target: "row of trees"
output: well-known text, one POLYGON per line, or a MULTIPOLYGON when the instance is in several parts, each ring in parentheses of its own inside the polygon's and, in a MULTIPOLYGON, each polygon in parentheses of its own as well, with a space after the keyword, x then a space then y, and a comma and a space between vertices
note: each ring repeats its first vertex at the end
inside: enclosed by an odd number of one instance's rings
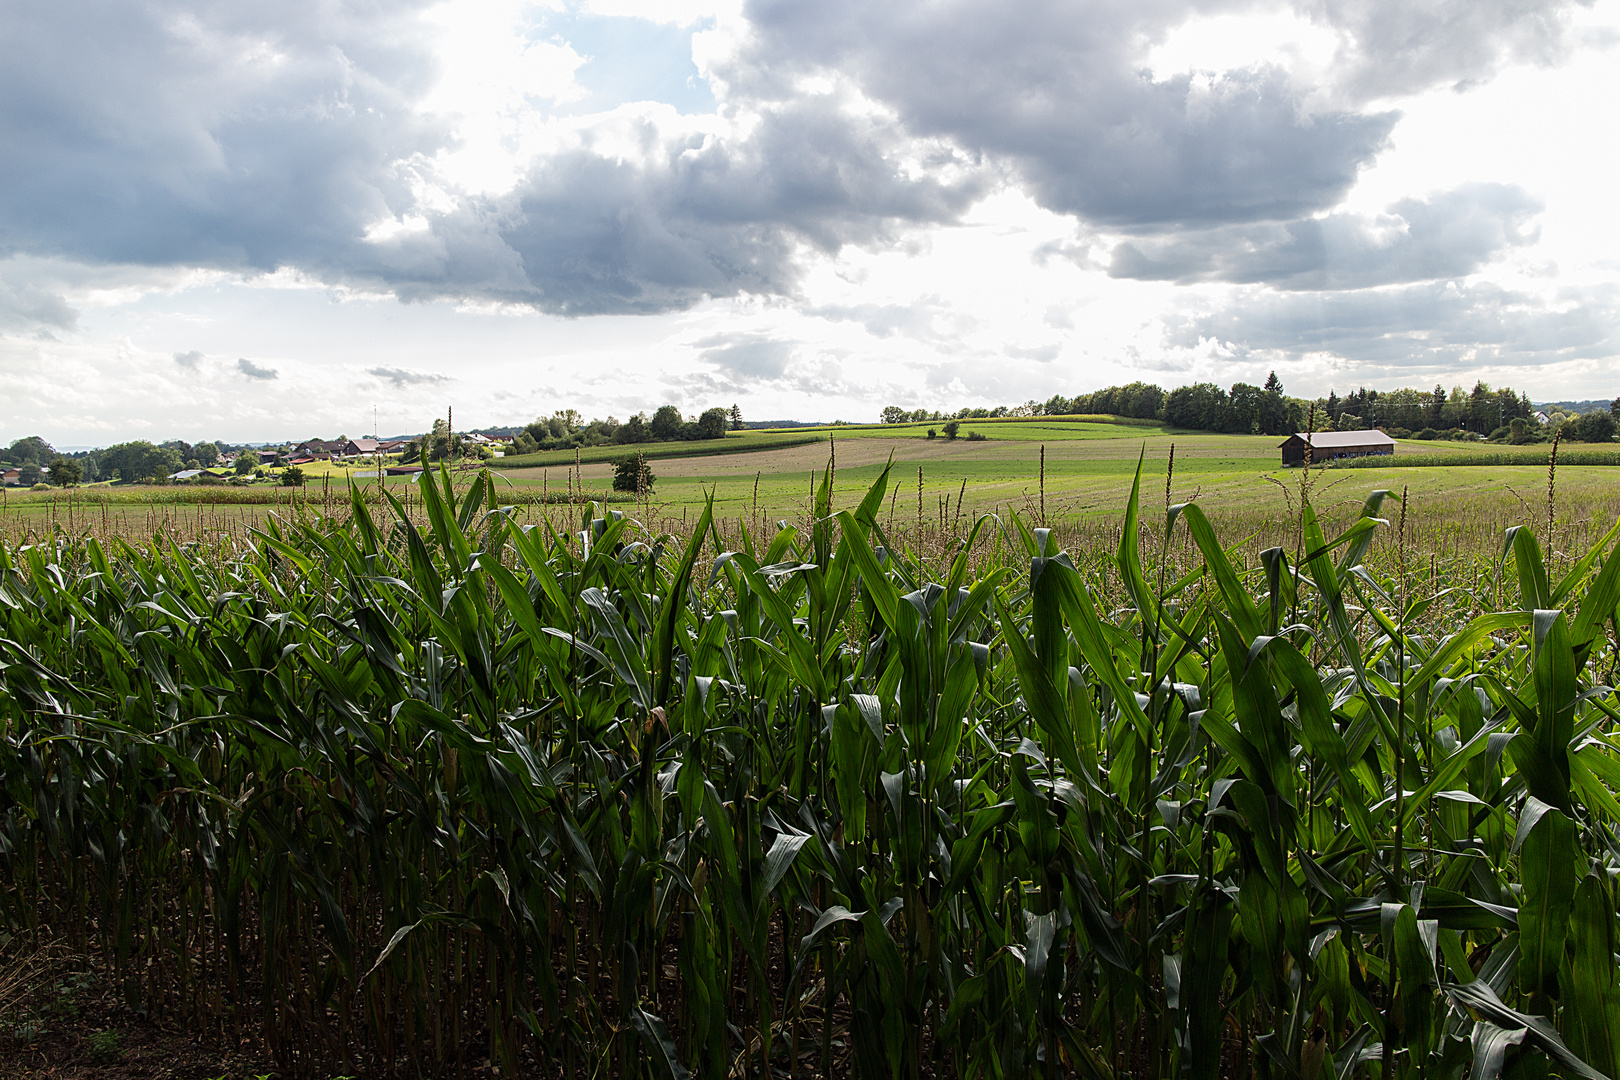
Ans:
POLYGON ((630 445, 652 442, 706 440, 724 438, 728 430, 742 430, 744 423, 740 407, 734 403, 730 408, 712 407, 688 420, 674 404, 660 407, 650 416, 639 413, 622 422, 611 416, 585 422, 579 413, 572 409, 558 410, 549 417, 538 418, 515 437, 513 449, 518 455, 540 451, 613 444, 630 445))
POLYGON ((1482 381, 1477 381, 1472 390, 1465 393, 1459 385, 1448 391, 1439 383, 1430 391, 1408 388, 1382 392, 1361 387, 1341 398, 1333 391, 1317 404, 1338 429, 1348 429, 1344 420, 1361 427, 1405 428, 1414 432, 1426 428, 1441 431, 1461 431, 1484 435, 1505 427, 1515 418, 1532 420, 1534 408, 1528 397, 1507 387, 1495 389, 1482 381))
POLYGON ((1044 409, 1041 403, 1031 400, 1022 405, 987 407, 964 407, 955 412, 922 409, 906 410, 896 406, 885 407, 879 415, 883 424, 900 424, 934 422, 953 420, 1035 416, 1041 415, 1044 409))
POLYGON ((1404 388, 1387 391, 1360 387, 1341 397, 1336 391, 1314 400, 1288 397, 1276 372, 1271 372, 1261 387, 1239 382, 1226 389, 1208 381, 1167 391, 1154 384, 1135 382, 1070 397, 1055 395, 1045 402, 992 408, 966 408, 954 413, 889 406, 882 411, 882 422, 896 424, 979 417, 1100 414, 1158 420, 1174 426, 1207 431, 1285 436, 1313 424, 1320 431, 1380 428, 1402 437, 1420 432, 1430 437, 1446 434, 1472 433, 1498 441, 1536 441, 1560 432, 1566 440, 1610 441, 1620 423, 1620 398, 1612 404, 1609 412, 1566 417, 1557 413, 1550 424, 1540 421, 1528 396, 1509 387, 1495 388, 1479 380, 1470 391, 1437 385, 1431 390, 1404 388))

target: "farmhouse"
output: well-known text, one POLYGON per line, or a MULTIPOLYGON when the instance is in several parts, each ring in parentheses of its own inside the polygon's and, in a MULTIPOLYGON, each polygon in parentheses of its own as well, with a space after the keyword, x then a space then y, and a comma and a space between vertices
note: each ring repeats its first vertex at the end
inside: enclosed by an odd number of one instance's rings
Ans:
POLYGON ((1394 455, 1396 441, 1381 431, 1373 430, 1315 433, 1308 435, 1294 434, 1280 445, 1283 466, 1303 465, 1308 441, 1312 463, 1318 463, 1328 460, 1378 455, 1394 455))
POLYGON ((292 452, 293 457, 305 457, 317 459, 328 459, 343 452, 345 442, 334 440, 329 441, 317 439, 311 439, 297 445, 292 452))

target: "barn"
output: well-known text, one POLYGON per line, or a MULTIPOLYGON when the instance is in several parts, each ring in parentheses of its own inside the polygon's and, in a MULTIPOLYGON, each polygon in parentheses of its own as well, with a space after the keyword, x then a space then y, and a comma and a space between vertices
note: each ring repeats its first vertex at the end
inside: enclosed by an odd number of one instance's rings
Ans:
POLYGON ((1339 432, 1326 432, 1307 435, 1294 434, 1281 444, 1282 463, 1285 467, 1303 465, 1308 444, 1312 463, 1319 463, 1329 460, 1377 455, 1394 455, 1396 441, 1382 431, 1373 429, 1339 432))

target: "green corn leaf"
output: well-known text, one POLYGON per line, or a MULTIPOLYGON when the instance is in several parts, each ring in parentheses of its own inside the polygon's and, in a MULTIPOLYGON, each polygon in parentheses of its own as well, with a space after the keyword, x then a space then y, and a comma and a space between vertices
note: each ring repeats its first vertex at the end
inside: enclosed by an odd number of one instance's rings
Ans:
POLYGON ((1559 996, 1557 976, 1563 957, 1577 879, 1576 861, 1580 853, 1573 822, 1562 811, 1531 796, 1521 819, 1518 847, 1524 894, 1518 913, 1521 955, 1519 970, 1520 985, 1528 992, 1541 992, 1559 996))
POLYGON ((1552 599, 1540 548, 1532 528, 1523 526, 1514 526, 1506 530, 1501 560, 1504 565, 1509 552, 1513 555, 1520 585, 1521 602, 1524 610, 1531 611, 1553 607, 1552 599))
POLYGON ((1544 1018, 1524 1013, 1506 1006, 1486 980, 1482 978, 1467 984, 1449 984, 1443 987, 1444 992, 1455 1002, 1471 1011, 1482 1021, 1507 1031, 1523 1031, 1523 1037, 1517 1041, 1533 1044, 1558 1062, 1568 1075, 1586 1080, 1610 1080, 1605 1074, 1593 1068, 1573 1053, 1544 1018))
POLYGON ((678 568, 666 588, 666 595, 658 613, 653 665, 656 675, 656 685, 653 697, 658 705, 668 704, 674 673, 674 649, 675 629, 685 605, 694 567, 713 518, 713 495, 709 496, 698 522, 691 535, 678 568))
POLYGON ((689 1075, 664 1021, 639 1005, 630 1008, 630 1019, 647 1051, 656 1075, 674 1080, 685 1080, 689 1075))
POLYGON ((1589 1065, 1610 1075, 1620 1074, 1620 981, 1617 977, 1615 954, 1615 914, 1605 878, 1587 874, 1576 889, 1571 911, 1570 934, 1571 953, 1564 1035, 1573 1048, 1589 1065))

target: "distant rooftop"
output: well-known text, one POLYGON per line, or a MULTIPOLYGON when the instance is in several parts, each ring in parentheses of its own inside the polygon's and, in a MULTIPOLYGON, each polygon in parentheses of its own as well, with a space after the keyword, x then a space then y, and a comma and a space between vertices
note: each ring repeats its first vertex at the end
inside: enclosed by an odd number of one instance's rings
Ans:
POLYGON ((1383 432, 1375 429, 1340 432, 1320 432, 1309 435, 1298 433, 1296 437, 1308 442, 1313 448, 1330 449, 1371 445, 1394 445, 1395 440, 1383 432))

